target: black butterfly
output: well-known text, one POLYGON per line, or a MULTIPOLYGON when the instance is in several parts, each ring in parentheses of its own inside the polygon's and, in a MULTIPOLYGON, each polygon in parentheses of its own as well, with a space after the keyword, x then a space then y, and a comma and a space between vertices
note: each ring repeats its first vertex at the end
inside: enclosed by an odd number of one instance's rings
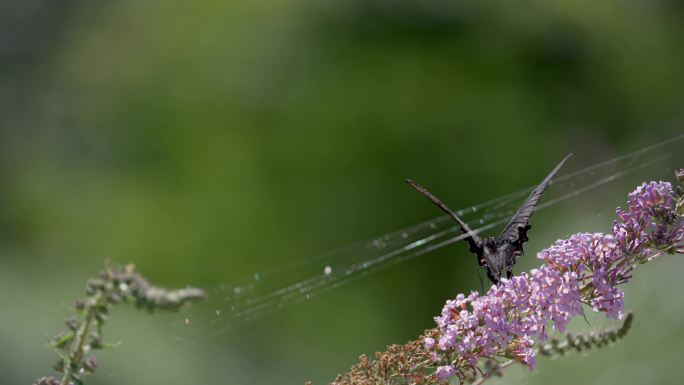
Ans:
POLYGON ((524 254, 523 249, 523 243, 529 240, 527 234, 530 228, 529 221, 544 192, 554 176, 564 163, 572 154, 563 159, 531 193, 527 199, 513 216, 499 237, 489 237, 482 240, 470 229, 466 223, 437 198, 413 180, 405 179, 407 183, 429 199, 436 205, 453 218, 460 226, 463 233, 468 236, 463 239, 468 242, 470 251, 476 255, 479 265, 484 267, 488 278, 495 284, 499 283, 503 274, 510 280, 512 273, 512 269, 516 262, 518 257, 524 254))

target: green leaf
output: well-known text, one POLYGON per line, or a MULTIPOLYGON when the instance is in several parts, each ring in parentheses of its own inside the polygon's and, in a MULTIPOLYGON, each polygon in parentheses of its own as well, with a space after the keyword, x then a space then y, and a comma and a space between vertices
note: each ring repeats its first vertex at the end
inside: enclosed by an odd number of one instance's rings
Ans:
POLYGON ((82 380, 75 375, 72 375, 71 378, 74 381, 75 385, 82 385, 84 384, 82 380))

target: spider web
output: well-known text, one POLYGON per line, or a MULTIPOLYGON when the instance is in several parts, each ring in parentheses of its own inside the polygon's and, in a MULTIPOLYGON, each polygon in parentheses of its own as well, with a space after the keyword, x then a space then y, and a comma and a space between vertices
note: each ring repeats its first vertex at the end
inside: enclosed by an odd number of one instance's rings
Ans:
MULTIPOLYGON (((430 252, 460 241, 467 236, 450 217, 444 215, 434 219, 401 229, 376 238, 342 247, 316 256, 295 261, 256 273, 240 282, 232 284, 221 284, 209 290, 209 300, 192 308, 171 324, 172 332, 178 341, 194 344, 209 340, 230 331, 237 330, 258 318, 320 295, 388 267, 430 252)), ((572 172, 557 176, 547 190, 544 199, 535 210, 541 210, 584 194, 648 167, 656 167, 671 173, 673 161, 672 154, 680 155, 684 134, 666 141, 572 172)), ((473 230, 476 234, 505 224, 536 185, 455 211, 473 230)))

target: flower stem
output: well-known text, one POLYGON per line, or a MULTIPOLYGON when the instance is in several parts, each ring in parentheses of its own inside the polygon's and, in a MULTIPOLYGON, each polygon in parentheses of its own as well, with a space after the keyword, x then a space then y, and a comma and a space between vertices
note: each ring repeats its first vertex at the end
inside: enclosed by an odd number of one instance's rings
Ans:
MULTIPOLYGON (((492 374, 487 373, 480 377, 475 381, 471 384, 474 385, 479 385, 483 383, 488 379, 492 377, 492 374)), ((500 365, 500 369, 503 370, 514 364, 517 361, 513 360, 509 360, 500 365)))
POLYGON ((85 340, 87 339, 90 327, 95 317, 94 307, 97 305, 100 300, 100 296, 97 294, 93 305, 87 307, 83 323, 77 331, 75 337, 77 344, 75 349, 68 355, 68 359, 65 364, 64 375, 61 382, 61 385, 69 385, 72 377, 77 369, 75 366, 81 359, 84 353, 85 340))

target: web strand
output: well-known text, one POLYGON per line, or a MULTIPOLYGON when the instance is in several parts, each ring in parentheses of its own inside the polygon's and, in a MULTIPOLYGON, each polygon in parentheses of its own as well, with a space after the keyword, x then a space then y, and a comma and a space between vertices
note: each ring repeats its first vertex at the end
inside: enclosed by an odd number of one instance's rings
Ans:
MULTIPOLYGON (((357 243, 310 258, 300 260, 255 274, 240 284, 231 286, 221 285, 210 292, 213 299, 208 305, 215 310, 213 314, 189 318, 182 321, 187 336, 176 338, 188 342, 200 342, 225 332, 265 314, 302 302, 377 271, 457 242, 472 234, 476 234, 506 223, 522 201, 535 186, 532 186, 455 212, 475 230, 467 234, 461 234, 457 224, 446 215, 363 242, 357 243)), ((544 200, 536 209, 541 210, 614 181, 636 170, 661 162, 670 156, 661 150, 667 145, 684 139, 684 134, 667 141, 557 177, 551 184, 544 200)))

